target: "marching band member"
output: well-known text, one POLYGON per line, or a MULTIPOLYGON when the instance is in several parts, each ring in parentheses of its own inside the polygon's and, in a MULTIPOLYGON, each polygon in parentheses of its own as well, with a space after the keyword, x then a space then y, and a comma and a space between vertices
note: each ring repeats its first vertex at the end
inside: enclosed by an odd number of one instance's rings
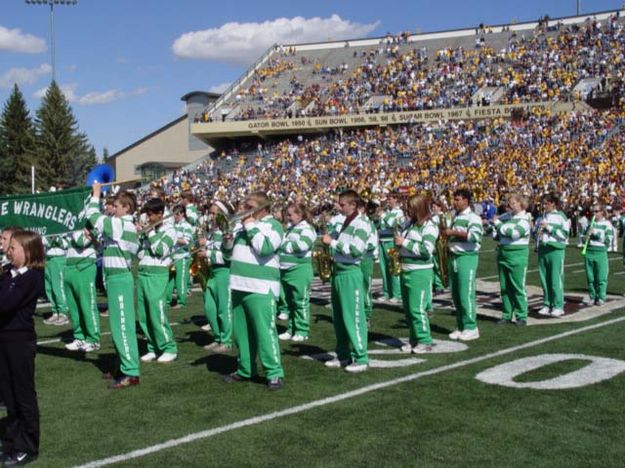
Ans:
POLYGON ((450 253, 448 271, 449 279, 453 302, 456 312, 457 329, 448 336, 452 339, 466 341, 478 339, 480 335, 476 319, 476 277, 479 259, 479 252, 483 234, 481 218, 473 212, 470 207, 472 196, 471 191, 465 188, 460 188, 453 193, 453 203, 455 214, 450 227, 446 231, 450 253))
POLYGON ((73 341, 64 346, 68 350, 90 352, 97 351, 100 347, 100 320, 96 302, 96 252, 92 236, 88 229, 72 233, 68 240, 67 263, 64 271, 65 291, 73 333, 73 341))
POLYGON ((399 277, 391 274, 389 263, 388 252, 393 246, 393 234, 395 229, 402 225, 405 219, 403 211, 400 206, 400 199, 398 195, 394 194, 389 194, 387 201, 388 208, 382 215, 380 222, 380 229, 379 233, 381 254, 380 257, 380 269, 382 274, 383 284, 383 295, 384 299, 394 303, 401 303, 401 290, 399 277))
POLYGON ((167 314, 167 307, 166 294, 173 249, 177 236, 174 226, 163 222, 163 217, 165 206, 161 199, 155 198, 148 200, 141 211, 147 214, 149 226, 146 231, 141 233, 140 240, 140 249, 138 253, 139 265, 139 271, 137 285, 137 317, 142 330, 147 340, 147 353, 140 358, 142 362, 151 362, 168 363, 174 361, 177 357, 177 346, 175 342, 167 314))
POLYGON ((348 190, 341 193, 339 197, 339 205, 345 220, 338 235, 325 234, 322 239, 323 243, 330 246, 334 253, 334 268, 332 274, 331 289, 332 299, 333 321, 336 338, 336 351, 337 357, 324 363, 327 367, 336 368, 344 367, 346 371, 354 373, 367 371, 368 365, 367 342, 367 326, 364 314, 364 282, 361 269, 359 265, 365 252, 370 226, 366 219, 358 211, 358 194, 352 190, 348 190))
POLYGON ((592 209, 594 222, 591 223, 583 234, 586 240, 586 246, 584 262, 586 275, 588 286, 588 297, 582 302, 586 305, 604 305, 606 298, 609 268, 608 256, 607 252, 612 244, 613 238, 613 226, 606 217, 606 211, 602 204, 596 203, 592 209))
POLYGON ((256 372, 256 355, 258 354, 267 378, 267 387, 271 390, 280 390, 283 386, 284 371, 282 367, 276 325, 276 301, 280 291, 279 249, 283 236, 282 225, 270 215, 269 200, 265 192, 254 192, 247 196, 243 209, 252 211, 242 222, 242 229, 228 243, 227 247, 232 247, 230 282, 235 343, 239 351, 237 371, 223 377, 226 382, 235 382, 249 380, 256 372))
MULTIPOLYGON (((441 293, 445 291, 445 286, 441 277, 440 270, 436 256, 432 256, 433 266, 433 288, 435 293, 441 293)), ((443 203, 439 200, 434 199, 432 202, 432 215, 431 219, 434 224, 440 229, 441 217, 447 216, 443 210, 443 203)))
POLYGON ((363 276, 364 294, 364 304, 365 316, 369 327, 373 309, 373 301, 371 284, 372 280, 374 262, 379 258, 379 242, 377 229, 373 221, 367 214, 367 205, 365 201, 361 199, 359 203, 359 209, 360 215, 364 217, 369 224, 370 231, 365 252, 360 265, 363 276))
POLYGON ((117 389, 139 384, 139 359, 135 324, 134 279, 131 271, 132 261, 138 250, 138 238, 132 215, 135 211, 136 203, 134 196, 126 192, 117 193, 114 204, 114 217, 109 217, 101 214, 99 208, 101 192, 101 185, 94 182, 92 197, 87 207, 86 216, 98 234, 102 236, 104 245, 103 264, 106 281, 110 325, 113 343, 120 360, 120 376, 111 384, 110 388, 117 389))
POLYGON ((206 345, 204 349, 219 353, 228 352, 232 349, 232 306, 230 298, 230 259, 222 247, 225 227, 220 227, 217 218, 219 214, 227 218, 233 214, 233 208, 226 202, 215 200, 209 208, 209 215, 211 226, 209 236, 205 241, 205 249, 199 252, 200 257, 205 256, 211 268, 211 275, 207 282, 204 294, 204 311, 213 334, 214 342, 206 345))
POLYGON ((69 323, 67 300, 65 295, 64 278, 64 273, 66 262, 67 241, 63 235, 56 235, 54 236, 42 236, 44 247, 46 251, 45 282, 45 287, 46 295, 51 305, 52 315, 47 319, 43 321, 43 324, 61 326, 69 323))
POLYGON ((172 302, 174 287, 177 294, 176 308, 181 307, 185 307, 188 293, 190 257, 190 249, 193 244, 194 231, 191 225, 187 221, 185 215, 186 210, 183 206, 177 205, 172 210, 175 222, 174 229, 176 235, 173 256, 173 263, 175 270, 170 276, 168 282, 166 300, 169 306, 172 302))
POLYGON ((508 198, 508 212, 500 217, 494 216, 493 221, 499 241, 497 252, 497 262, 503 308, 503 315, 498 324, 511 324, 514 316, 517 326, 525 326, 527 322, 528 305, 526 287, 526 279, 529 251, 529 244, 531 229, 531 215, 526 212, 528 204, 527 199, 519 194, 510 194, 508 198))
POLYGON ((198 209, 194 203, 195 199, 191 191, 184 191, 181 195, 181 204, 185 207, 186 211, 186 217, 190 225, 194 228, 198 223, 200 214, 198 209))
POLYGON ((310 326, 310 289, 313 277, 312 262, 311 258, 313 245, 316 239, 316 233, 310 222, 310 216, 304 204, 292 203, 287 206, 286 216, 290 226, 287 230, 280 249, 280 261, 281 285, 284 292, 289 315, 287 331, 279 335, 280 340, 291 340, 295 342, 300 342, 308 339, 310 326))
POLYGON ((543 292, 543 307, 537 312, 541 315, 550 315, 554 317, 564 316, 564 287, 563 283, 564 277, 564 264, 565 250, 569 235, 569 222, 566 216, 560 209, 560 198, 554 193, 543 196, 543 202, 544 214, 537 233, 538 249, 538 264, 540 281, 543 292))
POLYGON ((433 275, 433 256, 439 232, 438 228, 431 218, 431 201, 427 197, 420 195, 414 195, 409 198, 407 206, 409 221, 394 238, 395 245, 399 248, 402 268, 400 282, 402 289, 403 306, 409 326, 409 343, 402 346, 401 351, 419 354, 432 352, 432 340, 429 320, 427 312, 427 307, 431 302, 433 275))

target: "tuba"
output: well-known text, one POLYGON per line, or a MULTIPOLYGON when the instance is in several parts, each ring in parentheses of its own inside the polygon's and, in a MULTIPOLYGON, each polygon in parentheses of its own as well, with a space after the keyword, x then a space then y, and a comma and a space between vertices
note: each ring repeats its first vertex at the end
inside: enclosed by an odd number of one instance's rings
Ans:
POLYGON ((446 213, 441 212, 439 216, 439 236, 437 239, 435 249, 435 255, 438 265, 438 269, 441 280, 445 288, 448 286, 448 238, 444 231, 449 227, 446 213))

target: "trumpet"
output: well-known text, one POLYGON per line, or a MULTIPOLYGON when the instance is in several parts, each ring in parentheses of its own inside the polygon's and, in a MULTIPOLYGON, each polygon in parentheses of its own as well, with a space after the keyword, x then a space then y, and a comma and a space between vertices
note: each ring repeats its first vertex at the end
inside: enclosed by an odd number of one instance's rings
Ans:
POLYGON ((237 213, 230 216, 225 215, 220 213, 216 215, 215 223, 218 227, 224 234, 233 232, 237 224, 241 221, 251 216, 253 216, 260 211, 270 206, 271 202, 267 201, 267 202, 261 204, 254 208, 237 213))
POLYGON ((137 230, 137 234, 143 234, 148 232, 153 229, 154 229, 162 224, 169 219, 174 217, 174 214, 170 214, 166 216, 165 216, 159 220, 152 223, 149 223, 141 225, 137 230))

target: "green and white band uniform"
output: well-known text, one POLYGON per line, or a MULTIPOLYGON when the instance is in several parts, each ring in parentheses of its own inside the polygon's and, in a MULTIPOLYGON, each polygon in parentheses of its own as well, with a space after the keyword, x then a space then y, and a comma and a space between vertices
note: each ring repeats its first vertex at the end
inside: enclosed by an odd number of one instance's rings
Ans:
POLYGON ((367 242, 366 250, 361 262, 361 268, 363 275, 364 299, 364 308, 366 318, 369 322, 372 316, 373 304, 372 290, 371 286, 374 262, 379 259, 379 241, 377 228, 374 223, 369 217, 365 216, 369 223, 370 227, 370 233, 367 242))
POLYGON ((450 229, 468 233, 466 241, 450 236, 448 240, 449 253, 448 266, 448 273, 453 302, 456 310, 456 318, 458 330, 460 331, 477 329, 476 314, 476 277, 479 260, 479 252, 481 245, 483 233, 481 218, 467 207, 463 212, 456 214, 451 223, 450 229))
MULTIPOLYGON (((444 285, 441 277, 437 257, 433 255, 432 259, 433 263, 433 288, 436 292, 444 289, 444 285)), ((440 215, 436 214, 431 216, 431 220, 440 231, 440 215)))
POLYGON ((172 261, 172 254, 177 236, 175 228, 170 224, 163 224, 156 229, 153 229, 142 235, 138 256, 139 262, 139 269, 137 289, 137 317, 142 330, 147 340, 147 346, 148 352, 154 353, 158 356, 164 353, 177 354, 177 347, 169 321, 167 312, 168 306, 166 299, 167 286, 169 279, 169 271, 172 261))
POLYGON ((223 241, 223 232, 219 230, 212 232, 207 240, 206 247, 207 259, 210 264, 211 274, 207 282, 206 290, 204 292, 204 311, 213 333, 215 342, 228 347, 232 347, 232 308, 230 296, 230 259, 224 252, 222 247, 223 241))
POLYGON ((46 295, 50 303, 53 314, 68 314, 68 309, 64 283, 64 272, 66 264, 66 252, 68 247, 68 243, 64 236, 58 236, 42 237, 46 254, 45 277, 45 289, 46 295))
POLYGON ((613 241, 614 234, 612 225, 609 221, 604 219, 595 223, 587 228, 586 232, 583 233, 585 239, 588 238, 588 244, 584 261, 589 294, 591 301, 595 303, 606 300, 609 269, 608 251, 613 241))
POLYGON ((331 217, 327 224, 327 233, 332 236, 336 233, 337 236, 345 220, 345 215, 341 214, 338 214, 331 217))
POLYGON ((139 361, 136 332, 134 295, 135 289, 132 271, 132 262, 136 255, 139 247, 137 234, 132 215, 126 215, 122 217, 109 217, 100 213, 99 206, 100 198, 92 197, 87 207, 86 215, 96 231, 102 236, 104 249, 103 256, 103 269, 106 280, 110 327, 114 345, 120 359, 120 371, 127 376, 139 376, 139 361))
POLYGON ((96 299, 96 252, 94 244, 84 231, 77 231, 68 236, 68 246, 64 280, 65 291, 74 340, 99 345, 100 341, 100 321, 96 299))
POLYGON ((302 220, 298 224, 287 229, 280 250, 280 262, 281 284, 284 293, 289 315, 287 330, 288 334, 308 337, 310 329, 310 290, 313 276, 312 261, 312 247, 316 240, 316 234, 314 229, 306 220, 302 220))
POLYGON ((176 240, 172 254, 172 258, 175 269, 174 273, 170 274, 169 279, 166 298, 167 304, 171 304, 174 288, 177 293, 177 304, 185 307, 187 298, 189 281, 190 251, 193 245, 194 233, 193 227, 184 219, 179 222, 175 222, 173 226, 176 236, 176 240), (180 240, 187 243, 181 245, 180 240))
POLYGON ((431 302, 433 275, 433 256, 439 232, 437 225, 430 219, 421 226, 415 223, 407 223, 400 233, 404 240, 399 250, 401 261, 402 272, 400 277, 404 312, 409 326, 410 343, 413 347, 419 344, 427 345, 432 343, 430 324, 427 312, 427 307, 431 302))
POLYGON ((528 265, 530 234, 531 236, 531 215, 524 210, 514 215, 507 213, 503 215, 495 221, 494 225, 499 242, 497 250, 497 262, 503 308, 503 320, 510 320, 514 317, 518 320, 527 320, 528 306, 526 286, 526 277, 528 265))
POLYGON ((400 278, 391 274, 389 262, 388 250, 394 247, 393 239, 393 235, 395 228, 399 228, 405 221, 404 213, 400 207, 385 211, 380 220, 380 227, 379 236, 381 249, 380 262, 380 269, 382 274, 384 298, 389 299, 401 300, 400 278))
POLYGON ((189 223, 192 227, 195 227, 198 223, 198 221, 200 217, 200 213, 196 206, 194 204, 190 203, 186 205, 186 218, 189 223))
POLYGON ((367 339, 367 325, 364 310, 364 282, 360 264, 367 248, 367 242, 370 236, 371 225, 365 216, 359 214, 347 225, 347 219, 336 239, 332 240, 330 246, 333 250, 334 265, 331 284, 333 319, 333 323, 337 341, 336 346, 337 358, 342 361, 350 361, 360 364, 368 364, 367 339))
POLYGON ((284 235, 282 225, 269 214, 261 219, 244 226, 235 236, 231 260, 230 283, 232 294, 233 326, 235 344, 239 351, 237 372, 241 377, 248 378, 256 373, 256 355, 258 354, 268 379, 282 378, 284 373, 281 363, 280 351, 276 326, 276 300, 280 293, 279 249, 284 235))
POLYGON ((568 241, 570 228, 569 220, 562 211, 555 210, 544 215, 543 219, 548 223, 546 228, 542 229, 538 240, 538 265, 540 282, 543 290, 543 305, 552 309, 562 310, 564 305, 564 267, 565 249, 568 241))

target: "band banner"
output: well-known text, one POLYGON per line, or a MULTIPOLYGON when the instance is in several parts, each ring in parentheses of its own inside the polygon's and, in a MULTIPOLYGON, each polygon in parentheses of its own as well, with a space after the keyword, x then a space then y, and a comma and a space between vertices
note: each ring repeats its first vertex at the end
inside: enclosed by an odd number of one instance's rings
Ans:
POLYGON ((61 191, 27 195, 13 195, 0 197, 0 227, 17 226, 37 232, 41 235, 53 235, 81 229, 85 226, 86 219, 84 219, 83 210, 91 191, 91 187, 81 187, 61 191))

